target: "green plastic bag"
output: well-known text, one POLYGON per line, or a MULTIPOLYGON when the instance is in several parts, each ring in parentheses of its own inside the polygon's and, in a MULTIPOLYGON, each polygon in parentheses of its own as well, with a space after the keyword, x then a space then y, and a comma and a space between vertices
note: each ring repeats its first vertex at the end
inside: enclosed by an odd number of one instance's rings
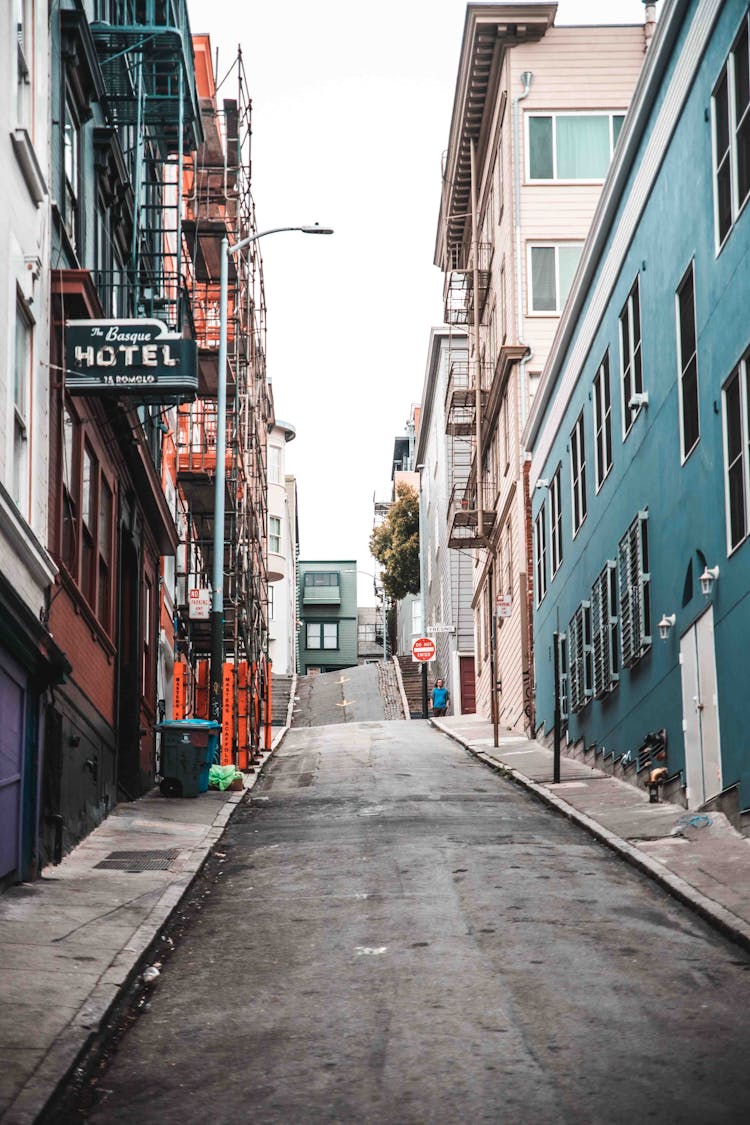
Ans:
POLYGON ((209 788, 214 788, 223 791, 227 789, 236 778, 241 778, 242 774, 237 771, 233 765, 224 766, 218 765, 211 765, 209 771, 209 788))

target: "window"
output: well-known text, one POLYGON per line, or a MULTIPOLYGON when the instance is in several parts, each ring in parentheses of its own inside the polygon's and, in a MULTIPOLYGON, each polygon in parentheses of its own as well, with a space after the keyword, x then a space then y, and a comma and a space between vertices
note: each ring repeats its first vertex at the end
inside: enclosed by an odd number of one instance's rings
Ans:
POLYGON ((591 632, 591 609, 589 601, 581 602, 569 624, 568 635, 569 687, 571 712, 577 713, 586 706, 592 696, 592 655, 591 632))
POLYGON ((63 411, 62 472, 63 490, 61 556, 63 562, 72 576, 77 576, 77 546, 78 500, 79 494, 76 456, 78 441, 78 426, 66 405, 63 411))
POLYGON ((338 622, 307 622, 306 627, 306 649, 338 650, 338 622))
POLYGON ((553 577, 561 566, 563 559, 562 524, 561 495, 561 468, 559 465, 552 479, 549 488, 550 516, 550 550, 551 576, 553 577))
POLYGON ((748 357, 746 356, 728 379, 723 389, 725 486, 728 549, 730 554, 747 537, 749 521, 748 506, 748 443, 750 439, 750 431, 748 405, 748 357))
POLYGON ((634 519, 618 546, 619 599, 621 630, 621 653, 623 666, 629 667, 636 663, 651 646, 650 597, 650 581, 647 536, 647 512, 641 511, 634 519))
POLYGON ((376 631, 377 627, 375 623, 370 623, 358 624, 358 642, 360 645, 367 644, 375 644, 377 641, 376 631))
POLYGON ((110 628, 111 604, 111 572, 113 521, 113 494, 106 481, 102 478, 100 483, 99 498, 98 541, 98 577, 96 610, 98 619, 108 632, 110 628))
POLYGON ((269 552, 277 554, 281 554, 281 518, 269 515, 269 552))
POLYGON ((511 519, 507 520, 505 532, 505 563, 506 571, 505 594, 513 594, 514 585, 513 578, 513 553, 512 530, 511 519))
POLYGON ((618 680, 617 595, 617 577, 616 562, 609 560, 595 581, 592 589, 591 606, 592 651, 593 661, 593 695, 599 699, 609 693, 615 687, 618 680))
POLYGON ((80 162, 80 123, 72 94, 68 90, 65 101, 65 119, 63 125, 64 214, 66 229, 75 249, 79 247, 79 224, 80 162))
POLYGON ((529 179, 547 181, 603 180, 607 173, 624 118, 621 113, 599 113, 595 114, 567 114, 527 115, 527 172, 529 179))
POLYGON ((275 620, 275 589, 273 585, 269 584, 268 589, 268 620, 270 622, 275 620))
POLYGON ((712 100, 713 170, 716 243, 718 247, 722 245, 750 193, 750 67, 748 25, 749 16, 745 16, 739 33, 714 90, 712 100))
POLYGON ((143 591, 143 675, 142 694, 149 700, 152 695, 153 673, 154 675, 152 626, 153 616, 153 587, 149 578, 145 576, 143 591))
POLYGON ((610 387, 609 353, 607 352, 594 380, 593 389, 593 409, 594 417, 596 490, 598 491, 612 466, 611 398, 610 387))
POLYGON ((627 435, 640 408, 636 406, 631 407, 631 401, 634 394, 643 393, 639 283, 637 278, 620 315, 621 378, 623 407, 623 436, 627 435))
POLYGON ((13 390, 13 445, 12 490, 13 499, 19 508, 25 510, 28 506, 29 467, 28 463, 31 386, 32 330, 30 320, 22 301, 17 301, 16 306, 13 390))
POLYGON ((566 301, 580 257, 582 249, 582 243, 565 243, 563 244, 531 245, 529 249, 530 260, 529 267, 529 276, 531 280, 531 290, 530 311, 534 313, 560 313, 566 301))
POLYGON ((587 514, 584 417, 581 411, 570 437, 571 478, 572 496, 572 523, 573 535, 576 535, 587 514))
POLYGON ((33 16, 33 7, 29 11, 29 0, 15 0, 16 14, 17 46, 17 119, 19 124, 24 124, 28 122, 31 100, 30 96, 31 80, 30 68, 32 60, 33 43, 32 38, 33 16))
POLYGON ((696 327, 694 289, 694 270, 692 262, 677 291, 677 324, 681 457, 684 461, 698 442, 700 434, 699 418, 696 327))
POLYGON ((543 503, 535 520, 534 558, 535 564, 536 596, 536 604, 539 605, 545 596, 547 588, 547 567, 546 562, 547 550, 545 505, 543 503))
POLYGON ((329 586, 339 586, 339 572, 306 572, 304 578, 304 586, 311 586, 320 587, 329 586))
POLYGON ((90 447, 84 442, 82 462, 81 516, 81 590, 92 608, 96 606, 95 598, 96 582, 95 557, 97 505, 98 465, 90 447))
POLYGON ((281 476, 281 450, 278 446, 268 445, 268 483, 282 483, 281 476))

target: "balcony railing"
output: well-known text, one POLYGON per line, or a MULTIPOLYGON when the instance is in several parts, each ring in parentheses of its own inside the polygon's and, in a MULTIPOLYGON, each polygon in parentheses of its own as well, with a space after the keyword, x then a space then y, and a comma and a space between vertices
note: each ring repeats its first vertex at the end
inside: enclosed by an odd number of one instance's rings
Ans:
POLYGON ((485 481, 478 487, 475 482, 459 482, 454 485, 451 494, 448 515, 448 540, 450 548, 461 549, 469 549, 484 545, 487 536, 493 527, 497 516, 494 506, 496 494, 496 487, 495 483, 485 481), (480 514, 480 504, 482 516, 482 535, 479 534, 480 514))

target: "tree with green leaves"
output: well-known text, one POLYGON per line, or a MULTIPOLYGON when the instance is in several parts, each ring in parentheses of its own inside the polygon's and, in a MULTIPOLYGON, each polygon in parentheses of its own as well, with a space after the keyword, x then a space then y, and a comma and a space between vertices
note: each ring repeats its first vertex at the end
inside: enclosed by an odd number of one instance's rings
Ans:
POLYGON ((419 533, 419 497, 417 492, 402 481, 396 487, 396 498, 383 522, 373 530, 370 540, 370 549, 373 556, 381 565, 384 589, 390 597, 399 600, 410 594, 417 594, 420 588, 419 533))

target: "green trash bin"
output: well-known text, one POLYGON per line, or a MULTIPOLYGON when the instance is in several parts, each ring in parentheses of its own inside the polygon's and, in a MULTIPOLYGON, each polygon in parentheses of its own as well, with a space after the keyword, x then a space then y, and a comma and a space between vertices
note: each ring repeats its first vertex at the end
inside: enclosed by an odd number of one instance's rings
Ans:
POLYGON ((217 761, 220 725, 216 721, 197 719, 167 720, 157 724, 155 729, 161 733, 160 790, 165 797, 196 797, 208 789, 209 767, 217 761))

